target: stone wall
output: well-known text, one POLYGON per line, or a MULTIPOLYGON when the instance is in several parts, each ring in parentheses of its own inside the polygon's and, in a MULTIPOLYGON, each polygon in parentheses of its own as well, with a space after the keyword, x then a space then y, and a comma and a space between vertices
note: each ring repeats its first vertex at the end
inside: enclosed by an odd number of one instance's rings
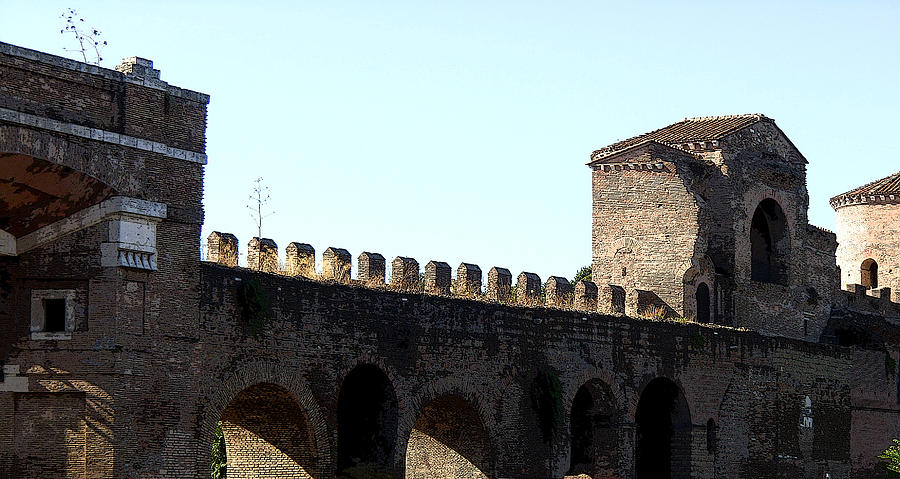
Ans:
MULTIPOLYGON (((617 475, 632 478, 634 412, 643 388, 655 377, 671 378, 683 392, 691 417, 692 440, 691 459, 692 477, 713 477, 716 468, 727 471, 718 477, 749 477, 752 471, 802 471, 812 475, 829 467, 834 477, 849 477, 850 410, 847 380, 853 360, 850 350, 723 328, 673 322, 629 319, 560 309, 524 308, 464 299, 296 279, 203 264, 201 357, 215 357, 198 377, 199 425, 198 458, 207 452, 215 424, 240 391, 259 382, 273 383, 295 394, 316 431, 320 472, 337 462, 334 434, 340 421, 338 402, 344 378, 359 365, 372 365, 384 373, 396 395, 398 422, 389 466, 399 471, 435 451, 449 448, 457 452, 440 458, 469 457, 489 477, 560 477, 570 469, 569 414, 576 391, 593 379, 609 385, 617 419, 614 429, 621 442, 617 475), (416 432, 447 408, 428 408, 446 403, 477 414, 496 456, 480 458, 453 448, 451 439, 427 447, 416 432), (544 442, 529 397, 530 384, 540 370, 551 370, 560 379, 563 416, 551 443, 544 442), (257 339, 246 333, 235 291, 253 276, 259 280, 272 303, 264 334, 257 339), (833 432, 799 445, 802 401, 808 395, 813 402, 813 414, 833 432), (706 448, 706 425, 711 418, 717 426, 719 440, 712 452, 706 448), (789 467, 772 463, 778 454, 796 456, 789 467), (831 451, 828 460, 814 455, 816 448, 831 451), (781 410, 784 421, 773 420, 773 412, 781 410)), ((480 427, 473 417, 466 427, 480 427)))
POLYGON ((204 213, 201 205, 205 139, 206 95, 175 88, 155 78, 153 70, 126 74, 0 43, 0 155, 13 154, 32 162, 25 171, 39 173, 15 179, 27 183, 39 175, 56 175, 47 183, 61 188, 73 201, 45 202, 39 193, 31 209, 37 219, 0 256, 0 361, 6 374, 0 380, 0 477, 183 477, 183 470, 194 471, 196 457, 184 453, 191 447, 189 416, 182 415, 182 397, 192 396, 192 353, 199 335, 199 235, 204 213), (71 328, 61 332, 34 331, 35 302, 48 295, 63 295, 71 312, 71 328), (87 178, 115 197, 97 196, 66 183, 73 177, 87 178))

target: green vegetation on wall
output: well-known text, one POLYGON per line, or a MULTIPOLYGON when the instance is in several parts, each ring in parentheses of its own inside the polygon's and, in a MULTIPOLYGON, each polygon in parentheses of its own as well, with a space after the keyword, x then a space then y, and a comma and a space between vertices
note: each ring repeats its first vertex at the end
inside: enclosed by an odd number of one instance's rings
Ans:
POLYGON ((563 410, 562 403, 562 388, 561 383, 556 373, 550 370, 540 370, 532 383, 530 393, 531 404, 537 415, 542 437, 545 442, 549 443, 557 432, 561 423, 563 410))
POLYGON ((241 314, 248 330, 255 338, 259 338, 264 328, 265 323, 268 318, 269 304, 268 296, 256 278, 251 278, 244 281, 238 289, 237 294, 238 303, 241 307, 241 314))
POLYGON ((221 426, 221 422, 218 422, 215 429, 213 441, 211 449, 211 479, 225 479, 227 475, 226 456, 226 451, 224 435, 221 426))

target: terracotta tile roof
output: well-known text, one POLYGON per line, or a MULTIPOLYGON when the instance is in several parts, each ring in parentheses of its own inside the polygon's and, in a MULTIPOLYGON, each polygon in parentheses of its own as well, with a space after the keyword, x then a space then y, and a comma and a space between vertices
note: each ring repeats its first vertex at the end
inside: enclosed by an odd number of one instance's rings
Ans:
POLYGON ((773 120, 761 114, 735 115, 689 118, 657 130, 620 141, 595 151, 591 155, 592 161, 614 154, 648 141, 654 141, 674 147, 680 145, 691 143, 719 140, 725 136, 759 121, 773 122, 773 120))
POLYGON ((869 183, 834 197, 830 201, 831 205, 836 208, 850 204, 867 203, 900 203, 900 171, 890 176, 869 183))

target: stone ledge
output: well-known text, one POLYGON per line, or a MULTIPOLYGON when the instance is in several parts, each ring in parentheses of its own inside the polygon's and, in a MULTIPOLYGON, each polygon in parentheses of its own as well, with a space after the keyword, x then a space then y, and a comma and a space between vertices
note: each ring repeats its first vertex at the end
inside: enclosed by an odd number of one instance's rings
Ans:
POLYGON ((0 108, 0 121, 5 121, 93 140, 120 145, 146 151, 157 153, 172 158, 197 163, 203 165, 207 164, 207 154, 195 152, 172 147, 158 142, 142 139, 121 134, 59 121, 4 108, 0 108))

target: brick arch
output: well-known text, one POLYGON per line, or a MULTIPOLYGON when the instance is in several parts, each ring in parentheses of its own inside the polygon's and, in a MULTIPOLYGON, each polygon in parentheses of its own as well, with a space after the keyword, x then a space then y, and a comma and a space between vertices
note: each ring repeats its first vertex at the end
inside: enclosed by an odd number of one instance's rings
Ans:
POLYGON ((282 388, 292 394, 297 403, 302 407, 312 428, 318 454, 317 471, 330 471, 334 463, 334 458, 332 438, 323 411, 308 385, 294 369, 273 361, 257 360, 240 366, 235 370, 221 383, 213 383, 200 397, 209 397, 205 404, 200 404, 200 425, 197 457, 201 460, 199 470, 203 473, 209 470, 210 446, 213 440, 215 427, 227 407, 238 394, 253 386, 261 384, 271 384, 282 388))
MULTIPOLYGON (((409 439, 417 419, 426 406, 436 399, 453 395, 461 397, 476 411, 486 432, 489 446, 493 469, 497 469, 497 463, 499 459, 495 454, 502 449, 499 442, 501 426, 496 420, 494 408, 501 407, 505 395, 501 392, 509 390, 512 382, 512 378, 506 377, 498 384, 490 385, 478 384, 466 376, 455 376, 439 379, 428 383, 416 394, 406 401, 400 412, 400 420, 398 425, 397 450, 403 453, 397 457, 401 464, 405 465, 405 457, 409 439), (486 397, 484 391, 497 391, 492 397, 486 397)), ((492 470, 488 475, 494 475, 492 470)))
POLYGON ((604 437, 593 437, 592 443, 608 446, 613 443, 618 444, 622 443, 622 431, 621 426, 625 423, 627 418, 623 415, 623 406, 626 400, 621 390, 616 387, 615 376, 607 370, 594 367, 580 370, 576 376, 567 378, 564 387, 564 408, 563 423, 560 428, 560 432, 565 436, 556 442, 565 445, 563 453, 565 471, 555 471, 560 475, 565 474, 570 475, 584 473, 599 473, 602 477, 622 471, 623 467, 621 453, 618 448, 600 447, 595 450, 594 465, 600 464, 600 470, 587 470, 583 467, 575 467, 573 455, 573 416, 575 412, 577 395, 585 387, 589 387, 593 383, 599 383, 606 387, 612 398, 612 403, 610 407, 613 412, 611 423, 604 437))
MULTIPOLYGON (((608 385, 615 399, 618 415, 621 416, 624 411, 623 406, 627 404, 627 399, 621 390, 615 387, 616 381, 615 375, 611 371, 595 367, 588 368, 579 370, 576 375, 565 378, 564 386, 564 403, 570 406, 580 388, 591 380, 599 380, 608 385)), ((566 416, 564 426, 568 428, 568 416, 566 416)))
POLYGON ((636 436, 634 460, 636 479, 651 479, 670 476, 674 479, 689 478, 691 473, 693 421, 691 407, 683 387, 673 380, 663 375, 645 379, 637 395, 637 404, 634 415, 636 436), (672 406, 667 413, 665 408, 672 406))
POLYGON ((625 396, 626 398, 623 409, 623 417, 634 418, 636 413, 639 400, 641 395, 649 384, 654 380, 660 378, 664 378, 670 380, 679 388, 680 392, 684 397, 690 410, 692 404, 695 404, 694 398, 690 389, 686 389, 678 378, 668 376, 657 371, 648 371, 642 378, 638 387, 626 392, 625 396))
POLYGON ((126 146, 103 143, 85 139, 74 139, 70 136, 14 125, 0 125, 0 152, 20 154, 44 160, 57 165, 64 166, 112 187, 124 194, 134 194, 144 180, 135 175, 136 165, 126 159, 126 146))
POLYGON ((336 446, 336 468, 340 472, 359 467, 374 467, 378 469, 395 467, 397 454, 396 446, 400 411, 400 402, 396 377, 378 361, 359 360, 351 363, 341 371, 340 384, 336 396, 337 400, 335 442, 336 446))
MULTIPOLYGON (((798 254, 797 247, 801 232, 805 225, 798 225, 796 215, 798 209, 804 211, 803 206, 791 198, 789 193, 766 187, 755 187, 748 190, 743 196, 743 217, 742 222, 743 230, 737 236, 735 245, 737 265, 744 264, 746 268, 747 278, 749 279, 751 271, 751 261, 750 252, 751 244, 750 237, 754 215, 758 207, 766 200, 774 201, 778 206, 783 214, 787 231, 786 235, 790 242, 790 248, 789 255, 798 254)), ((788 282, 791 282, 795 272, 789 265, 786 272, 788 276, 788 282)))

